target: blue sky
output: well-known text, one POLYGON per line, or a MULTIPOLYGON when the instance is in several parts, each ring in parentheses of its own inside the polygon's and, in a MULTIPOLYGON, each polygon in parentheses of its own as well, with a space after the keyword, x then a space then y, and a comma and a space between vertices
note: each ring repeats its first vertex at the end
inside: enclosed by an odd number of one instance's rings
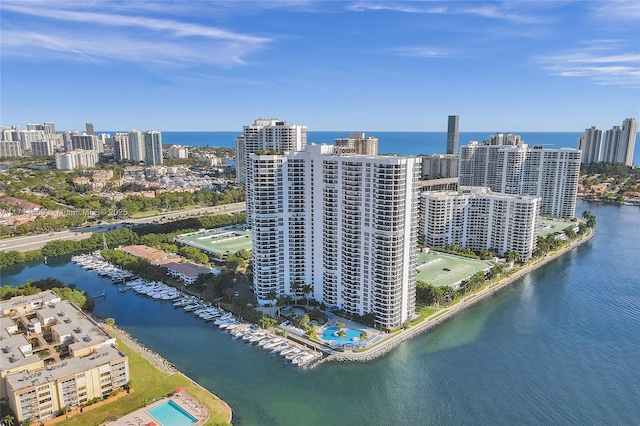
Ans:
POLYGON ((85 121, 95 123, 96 130, 139 129, 178 130, 239 130, 259 117, 276 118, 307 126, 311 130, 446 131, 447 114, 460 115, 460 131, 581 131, 593 125, 606 129, 629 117, 640 118, 640 1, 463 2, 321 1, 69 1, 1 0, 0 5, 1 79, 0 124, 26 126, 27 122, 55 121, 57 130, 83 129, 85 121))

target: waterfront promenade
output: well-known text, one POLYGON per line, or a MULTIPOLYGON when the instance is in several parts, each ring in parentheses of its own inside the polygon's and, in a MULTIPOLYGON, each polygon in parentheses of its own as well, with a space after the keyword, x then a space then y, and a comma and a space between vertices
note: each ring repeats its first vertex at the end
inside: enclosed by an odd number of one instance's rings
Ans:
POLYGON ((494 283, 490 283, 478 291, 463 297, 455 304, 441 309, 431 315, 418 324, 394 333, 379 343, 362 352, 348 351, 340 352, 329 348, 324 351, 329 355, 308 366, 314 368, 322 363, 330 361, 353 362, 367 362, 386 354, 402 343, 440 324, 469 307, 493 295, 531 272, 555 259, 560 257, 571 250, 590 240, 595 234, 595 229, 589 228, 586 234, 555 251, 547 254, 541 258, 533 260, 519 269, 514 271, 506 277, 494 283))

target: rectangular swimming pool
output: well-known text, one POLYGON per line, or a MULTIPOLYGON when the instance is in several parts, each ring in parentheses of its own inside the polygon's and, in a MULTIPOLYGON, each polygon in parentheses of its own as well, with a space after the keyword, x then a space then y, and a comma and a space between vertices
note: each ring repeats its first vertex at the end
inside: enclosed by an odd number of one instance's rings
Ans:
POLYGON ((198 420, 173 401, 169 401, 147 410, 147 413, 155 419, 161 426, 189 426, 197 422, 198 420))

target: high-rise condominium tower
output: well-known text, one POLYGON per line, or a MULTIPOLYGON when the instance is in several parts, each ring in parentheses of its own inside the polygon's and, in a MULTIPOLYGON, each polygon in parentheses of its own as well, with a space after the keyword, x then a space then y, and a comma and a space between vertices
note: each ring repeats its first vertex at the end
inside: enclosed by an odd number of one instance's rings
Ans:
POLYGON ((247 200, 247 212, 251 211, 253 234, 253 263, 254 289, 260 304, 269 303, 269 299, 283 295, 303 295, 291 284, 310 285, 315 299, 330 306, 338 306, 350 314, 374 314, 376 323, 386 329, 398 327, 414 315, 417 244, 418 196, 420 160, 416 157, 337 155, 338 147, 311 144, 304 151, 273 155, 250 154, 247 172, 247 184, 253 188, 254 197, 247 200))
POLYGON ((581 150, 581 162, 584 164, 597 163, 601 161, 601 151, 603 132, 595 126, 590 127, 592 128, 585 129, 585 133, 578 138, 578 149, 581 150))
POLYGON ((523 260, 531 258, 536 245, 536 227, 540 197, 494 193, 487 188, 477 187, 462 187, 457 191, 447 191, 425 192, 421 193, 420 216, 420 233, 425 246, 434 247, 443 247, 447 244, 454 244, 474 250, 493 249, 500 255, 514 251, 518 252, 523 260))
POLYGON ((129 133, 116 133, 113 138, 113 145, 114 159, 119 162, 125 161, 131 159, 129 135, 129 133))
MULTIPOLYGON (((257 119, 252 126, 243 126, 243 134, 237 137, 235 141, 236 145, 236 176, 239 183, 244 183, 246 191, 246 200, 249 205, 253 196, 253 190, 251 186, 251 182, 247 180, 247 172, 246 168, 249 163, 249 156, 254 153, 279 153, 294 152, 303 150, 307 140, 307 130, 306 126, 296 125, 292 125, 288 122, 275 119, 257 119)), ((248 208, 246 214, 248 224, 251 224, 251 212, 248 208)))
POLYGON ((163 163, 162 143, 162 139, 160 131, 148 131, 144 133, 145 157, 145 163, 148 165, 158 165, 163 163))
POLYGON ((633 165, 633 158, 636 140, 637 128, 637 121, 633 118, 626 118, 621 126, 615 126, 611 129, 606 131, 604 137, 604 145, 602 157, 602 161, 606 163, 622 163, 629 166, 633 165))
POLYGON ((246 179, 246 165, 248 162, 250 154, 263 151, 280 153, 303 150, 307 140, 307 126, 293 125, 286 121, 281 121, 277 119, 256 119, 253 125, 243 127, 243 134, 236 138, 236 176, 239 183, 245 183, 246 179))
POLYGON ((455 115, 449 115, 448 120, 447 143, 446 154, 458 154, 459 134, 458 128, 459 126, 459 116, 455 115))
POLYGON ((543 149, 540 145, 529 148, 526 144, 510 145, 491 145, 486 140, 482 145, 474 141, 461 148, 459 171, 459 186, 478 186, 489 187, 492 191, 507 194, 521 194, 541 197, 540 214, 568 218, 574 218, 580 167, 580 150, 568 148, 552 149, 543 149))
POLYGON ((129 132, 130 155, 131 161, 137 162, 146 161, 146 152, 143 134, 138 130, 134 129, 129 132))
POLYGON ((95 135, 94 128, 94 127, 93 123, 86 123, 85 128, 86 126, 86 133, 93 136, 95 135))

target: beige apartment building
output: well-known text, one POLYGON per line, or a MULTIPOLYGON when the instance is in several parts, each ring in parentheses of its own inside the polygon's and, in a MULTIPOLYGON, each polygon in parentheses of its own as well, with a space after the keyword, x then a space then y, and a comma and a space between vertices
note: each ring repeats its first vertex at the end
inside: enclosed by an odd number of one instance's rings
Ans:
POLYGON ((17 420, 45 421, 57 416, 66 408, 77 408, 92 400, 101 399, 113 391, 123 387, 130 381, 128 357, 116 348, 116 340, 71 302, 63 300, 52 291, 46 291, 30 296, 21 296, 0 302, 0 398, 6 399, 17 420))

